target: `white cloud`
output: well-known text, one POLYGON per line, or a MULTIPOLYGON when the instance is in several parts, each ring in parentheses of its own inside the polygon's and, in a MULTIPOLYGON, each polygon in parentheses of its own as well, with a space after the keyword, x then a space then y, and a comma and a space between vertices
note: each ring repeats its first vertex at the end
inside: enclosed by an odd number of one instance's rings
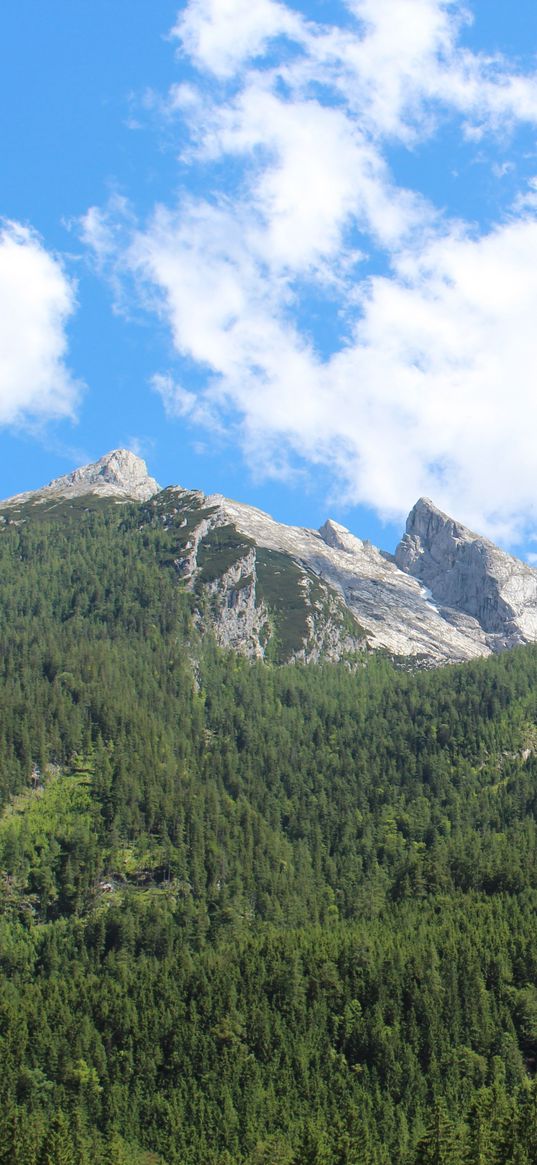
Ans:
POLYGON ((242 210, 245 218, 258 215, 259 229, 251 225, 249 244, 271 267, 299 271, 318 265, 335 254, 340 254, 345 229, 352 221, 373 235, 383 246, 392 246, 428 214, 423 200, 408 191, 393 188, 385 161, 374 144, 366 138, 345 109, 327 106, 312 98, 285 99, 272 90, 261 77, 246 85, 237 99, 206 114, 200 156, 211 159, 241 155, 252 160, 242 210))
POLYGON ((127 207, 93 208, 85 218, 85 238, 116 280, 133 277, 146 303, 169 324, 177 354, 198 366, 197 389, 169 374, 152 380, 168 413, 213 428, 229 419, 256 471, 287 473, 295 453, 314 465, 329 465, 347 501, 368 503, 384 516, 401 516, 423 492, 474 526, 506 540, 520 537, 528 525, 537 530, 536 385, 537 224, 535 191, 520 193, 509 220, 482 231, 447 216, 414 191, 398 186, 387 164, 392 144, 415 150, 450 117, 470 139, 502 132, 501 175, 514 171, 504 138, 507 124, 537 123, 537 81, 535 72, 522 73, 503 58, 469 52, 460 38, 469 17, 457 0, 346 0, 352 20, 344 26, 307 22, 291 6, 269 0, 189 0, 173 31, 199 72, 199 80, 171 88, 167 108, 190 128, 190 146, 181 156, 185 167, 208 168, 207 190, 155 208, 146 225, 135 227, 127 207), (323 357, 307 313, 313 297, 321 295, 339 317, 346 334, 323 357), (367 258, 377 275, 362 275, 367 258))
POLYGON ((371 280, 353 344, 331 361, 334 398, 346 412, 356 454, 356 466, 347 468, 350 489, 358 496, 392 513, 406 505, 423 492, 467 521, 497 536, 516 537, 526 521, 537 522, 537 465, 534 436, 537 425, 537 398, 534 369, 537 365, 537 337, 534 322, 537 293, 537 220, 529 218, 506 225, 477 240, 459 234, 433 240, 422 253, 405 255, 395 276, 371 280))
POLYGON ((177 350, 206 365, 211 375, 205 398, 175 386, 171 378, 161 378, 157 387, 170 409, 204 423, 203 409, 231 408, 242 416, 244 443, 254 463, 268 465, 276 452, 289 447, 313 463, 326 463, 341 480, 348 501, 369 503, 386 516, 403 516, 420 494, 426 494, 471 524, 501 538, 517 537, 527 520, 537 522, 537 396, 535 374, 537 366, 537 222, 530 218, 507 225, 478 240, 459 233, 432 240, 424 252, 402 254, 397 272, 390 277, 374 277, 364 289, 359 320, 349 344, 324 362, 284 317, 247 256, 224 257, 231 224, 216 213, 210 229, 200 217, 185 226, 161 214, 130 253, 140 275, 163 288, 162 310, 171 323, 177 350))
POLYGON ((67 348, 66 325, 75 308, 75 293, 58 260, 46 251, 38 237, 29 228, 9 221, 0 228, 0 424, 17 424, 74 416, 80 388, 73 380, 65 362, 67 348))
POLYGON ((214 432, 222 432, 222 427, 218 415, 211 407, 209 400, 200 398, 197 394, 186 389, 169 374, 155 374, 151 379, 151 387, 161 398, 167 416, 172 419, 180 417, 185 418, 214 432))
POLYGON ((374 136, 381 135, 408 138, 414 136, 416 124, 423 129, 431 120, 431 110, 424 111, 423 96, 430 97, 437 86, 439 73, 451 68, 459 24, 462 19, 457 6, 433 0, 356 0, 348 5, 361 23, 361 35, 349 34, 334 45, 334 63, 339 64, 339 83, 351 105, 365 118, 374 136))
POLYGON ((399 137, 405 140, 433 132, 441 108, 460 113, 467 121, 467 132, 479 135, 489 129, 505 133, 508 123, 526 122, 535 125, 537 121, 537 69, 525 75, 500 54, 475 53, 460 45, 460 33, 472 19, 470 9, 458 0, 350 0, 349 5, 365 26, 362 37, 349 36, 335 48, 342 67, 340 83, 348 99, 362 115, 367 117, 374 135, 399 137))
POLYGON ((223 77, 231 75, 245 60, 253 58, 263 53, 268 42, 274 37, 287 36, 293 39, 301 39, 303 35, 303 23, 299 16, 284 5, 270 0, 190 0, 171 33, 180 40, 185 51, 200 65, 223 77))
POLYGON ((99 266, 103 267, 117 252, 117 229, 115 225, 116 221, 121 221, 121 207, 109 205, 106 212, 96 206, 90 207, 80 221, 80 229, 81 237, 86 246, 91 249, 94 258, 99 266))
POLYGON ((356 20, 355 28, 306 21, 289 6, 269 0, 190 0, 172 32, 197 66, 223 79, 230 79, 268 48, 272 40, 283 36, 294 43, 297 55, 276 65, 276 72, 295 93, 299 88, 315 82, 336 87, 376 140, 381 136, 412 140, 416 135, 432 131, 439 105, 458 111, 474 123, 505 129, 505 120, 537 123, 537 70, 526 75, 501 56, 472 52, 460 45, 460 32, 471 20, 471 10, 459 0, 347 0, 347 7, 356 20))

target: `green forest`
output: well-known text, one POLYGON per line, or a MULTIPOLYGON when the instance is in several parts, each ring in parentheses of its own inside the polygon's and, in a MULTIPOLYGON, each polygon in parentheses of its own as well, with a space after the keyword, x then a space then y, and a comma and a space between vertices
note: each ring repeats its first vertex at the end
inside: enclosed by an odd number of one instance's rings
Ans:
POLYGON ((13 1165, 537 1165, 537 648, 527 647, 465 665, 413 673, 383 654, 361 652, 353 665, 282 665, 248 660, 221 650, 199 629, 175 564, 179 528, 162 507, 83 500, 30 510, 0 524, 0 1164, 13 1165))

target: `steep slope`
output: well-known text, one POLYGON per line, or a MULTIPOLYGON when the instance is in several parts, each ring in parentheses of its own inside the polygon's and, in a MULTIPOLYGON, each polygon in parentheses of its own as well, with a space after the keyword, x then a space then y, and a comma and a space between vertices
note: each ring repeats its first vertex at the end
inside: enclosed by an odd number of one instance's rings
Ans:
MULTIPOLYGON (((0 1161, 6 1165, 250 1165, 401 1165, 535 1162, 537 1026, 536 648, 525 648, 456 668, 407 675, 373 654, 363 668, 269 667, 217 649, 193 631, 189 608, 204 597, 178 584, 178 546, 204 517, 176 491, 165 491, 145 506, 111 503, 52 508, 47 519, 6 522, 0 537, 0 649, 2 714, 0 721, 0 1048, 0 1161)), ((196 550, 206 581, 243 536, 229 525, 212 528, 196 550)), ((350 535, 332 526, 323 534, 355 551, 350 535)))
POLYGON ((490 541, 474 533, 442 512, 428 498, 420 498, 408 517, 405 534, 396 551, 396 562, 400 568, 421 581, 430 591, 435 601, 443 606, 443 613, 448 619, 453 609, 477 620, 493 649, 498 650, 537 639, 537 572, 521 561, 501 550, 490 541))
POLYGON ((424 667, 464 661, 537 639, 537 572, 439 511, 429 499, 419 499, 409 516, 405 533, 393 557, 329 519, 318 531, 281 524, 259 509, 223 497, 175 486, 161 490, 142 460, 126 450, 115 450, 92 464, 56 479, 43 489, 20 494, 0 504, 0 522, 5 525, 55 513, 56 517, 107 503, 141 503, 140 522, 163 527, 174 536, 173 564, 178 578, 192 594, 199 627, 213 631, 219 644, 255 658, 309 662, 355 657, 365 649, 382 650, 424 667))
MULTIPOLYGON (((258 558, 260 549, 280 557, 272 562, 273 572, 298 566, 301 573, 304 603, 307 608, 307 579, 318 579, 324 587, 323 596, 326 602, 331 595, 330 610, 317 608, 320 623, 331 622, 332 657, 341 656, 343 645, 336 631, 336 610, 347 612, 365 632, 370 648, 381 648, 398 655, 418 656, 435 663, 466 660, 490 652, 485 634, 476 619, 453 612, 452 621, 440 613, 423 585, 411 575, 400 570, 391 556, 354 536, 337 523, 328 520, 319 531, 283 525, 261 511, 218 495, 196 495, 202 516, 197 524, 192 509, 191 495, 177 488, 174 492, 179 510, 186 507, 194 524, 183 571, 192 579, 199 577, 198 550, 206 551, 210 531, 222 526, 248 539, 258 558)), ((251 580, 251 562, 242 574, 251 580)), ((317 656, 326 654, 321 643, 317 656)), ((265 559, 265 568, 270 570, 270 560, 265 559)), ((351 646, 344 641, 343 651, 351 646)))
POLYGON ((161 492, 144 507, 142 520, 151 525, 158 524, 173 534, 175 550, 174 563, 178 575, 194 596, 196 616, 202 628, 212 628, 221 647, 230 647, 252 657, 313 662, 323 659, 331 661, 363 651, 367 643, 364 629, 338 589, 325 580, 312 558, 311 564, 303 548, 311 542, 324 546, 321 537, 313 532, 282 526, 258 510, 229 501, 220 495, 206 496, 200 492, 173 487, 161 492))

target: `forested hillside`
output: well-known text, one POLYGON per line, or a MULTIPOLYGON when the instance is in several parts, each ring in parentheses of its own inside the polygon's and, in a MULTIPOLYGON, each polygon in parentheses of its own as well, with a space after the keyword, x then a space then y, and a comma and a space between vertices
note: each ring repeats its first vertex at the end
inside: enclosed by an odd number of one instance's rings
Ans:
POLYGON ((285 666, 249 662, 200 637, 175 565, 174 533, 146 508, 78 499, 0 528, 0 776, 3 810, 0 820, 0 1122, 0 1161, 5 1165, 446 1165, 537 1164, 537 949, 537 649, 529 646, 487 661, 411 675, 386 657, 365 654, 359 666, 285 666))

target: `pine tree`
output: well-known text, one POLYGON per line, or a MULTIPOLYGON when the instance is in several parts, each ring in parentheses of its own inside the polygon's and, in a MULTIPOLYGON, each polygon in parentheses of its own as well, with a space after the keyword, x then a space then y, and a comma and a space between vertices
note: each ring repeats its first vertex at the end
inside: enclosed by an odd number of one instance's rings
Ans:
POLYGON ((460 1165, 461 1161, 460 1147, 453 1126, 447 1115, 444 1103, 437 1098, 434 1104, 432 1119, 430 1125, 416 1147, 413 1165, 460 1165))
POLYGON ((41 1156, 40 1165, 76 1165, 75 1153, 68 1120, 62 1111, 58 1110, 52 1122, 46 1137, 41 1156))
POLYGON ((464 1165, 489 1165, 493 1159, 494 1138, 491 1127, 490 1112, 490 1094, 488 1090, 481 1090, 472 1104, 467 1119, 468 1129, 464 1157, 464 1165))

